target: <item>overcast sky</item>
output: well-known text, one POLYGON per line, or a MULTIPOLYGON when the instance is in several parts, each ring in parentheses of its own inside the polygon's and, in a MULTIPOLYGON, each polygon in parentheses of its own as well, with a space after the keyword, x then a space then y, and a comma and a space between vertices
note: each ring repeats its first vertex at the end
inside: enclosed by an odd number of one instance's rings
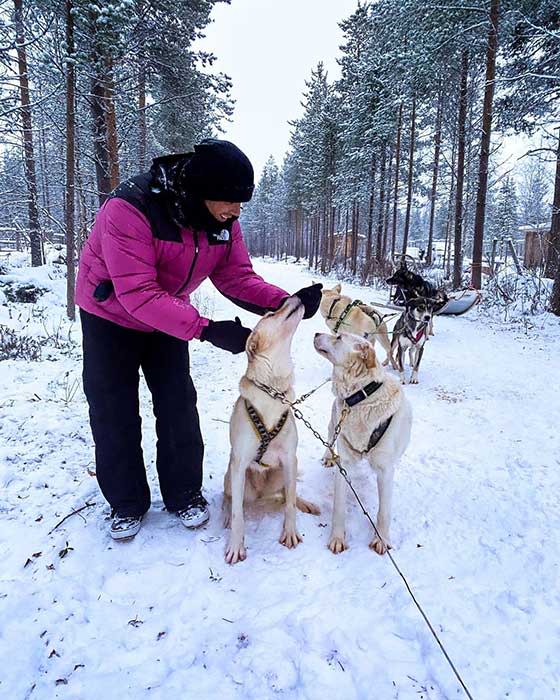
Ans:
POLYGON ((254 165, 257 177, 270 154, 280 163, 289 143, 289 121, 301 115, 300 100, 311 71, 322 59, 331 79, 339 74, 336 62, 343 36, 337 22, 352 14, 358 0, 232 0, 231 5, 221 3, 215 6, 212 16, 215 22, 207 28, 205 39, 197 45, 213 52, 218 58, 214 68, 229 75, 233 82, 232 95, 236 102, 232 123, 225 123, 224 137, 234 142, 247 153, 254 165))

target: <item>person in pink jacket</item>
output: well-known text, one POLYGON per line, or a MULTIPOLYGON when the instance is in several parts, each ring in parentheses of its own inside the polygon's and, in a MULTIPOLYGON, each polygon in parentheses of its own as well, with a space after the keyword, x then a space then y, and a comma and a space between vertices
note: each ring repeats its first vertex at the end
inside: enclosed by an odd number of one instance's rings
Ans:
MULTIPOLYGON (((150 171, 119 184, 101 207, 80 258, 76 292, 83 334, 83 380, 95 446, 97 478, 102 492, 112 509, 111 537, 130 540, 140 529, 142 518, 150 506, 150 495, 142 453, 138 390, 140 368, 151 392, 157 432, 157 468, 162 498, 168 511, 176 513, 186 527, 199 527, 209 519, 208 505, 201 492, 204 449, 197 409, 197 395, 189 371, 188 340, 201 340, 233 353, 243 352, 250 329, 243 327, 238 319, 215 321, 203 317, 190 302, 190 294, 208 277, 221 293, 241 308, 260 314, 279 308, 289 293, 268 283, 253 271, 239 225, 240 203, 250 201, 254 187, 253 167, 243 152, 230 142, 207 138, 190 153, 155 158, 150 171)), ((306 319, 317 311, 321 296, 320 283, 296 292, 304 305, 306 319)))

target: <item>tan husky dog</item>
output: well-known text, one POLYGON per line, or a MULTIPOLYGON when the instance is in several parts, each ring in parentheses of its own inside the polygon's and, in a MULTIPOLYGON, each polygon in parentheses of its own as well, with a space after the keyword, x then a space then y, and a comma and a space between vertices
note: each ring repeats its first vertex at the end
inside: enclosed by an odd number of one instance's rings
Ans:
MULTIPOLYGON (((342 333, 336 336, 325 334, 315 334, 314 345, 318 353, 333 364, 332 389, 335 396, 329 427, 329 442, 344 410, 347 414, 341 424, 336 446, 342 465, 351 477, 360 462, 366 461, 376 475, 378 496, 378 509, 375 534, 369 546, 379 554, 384 554, 390 546, 390 531, 393 478, 395 466, 407 447, 410 439, 412 412, 399 381, 388 373, 378 362, 372 344, 365 339, 352 334, 342 333)), ((340 471, 336 469, 332 528, 328 548, 336 554, 346 550, 345 518, 347 485, 340 471)), ((332 463, 332 453, 328 449, 322 461, 328 466, 332 463)))
POLYGON ((386 352, 386 358, 383 364, 387 365, 390 361, 392 367, 396 369, 386 324, 383 320, 383 316, 372 306, 359 302, 355 302, 349 297, 341 294, 341 284, 337 284, 331 289, 323 289, 320 311, 329 329, 335 333, 342 332, 353 333, 367 339, 373 344, 377 339, 386 352))
POLYGON ((290 353, 293 335, 303 316, 304 308, 298 296, 291 296, 277 311, 266 314, 257 324, 247 341, 248 368, 239 385, 240 395, 235 404, 230 422, 230 436, 231 450, 229 464, 224 481, 224 498, 225 526, 231 525, 231 534, 225 557, 228 563, 233 564, 246 558, 244 539, 244 503, 263 498, 279 497, 285 499, 285 516, 280 542, 288 548, 295 548, 302 540, 296 525, 296 507, 305 513, 319 514, 319 507, 296 496, 297 461, 296 454, 298 439, 295 421, 291 409, 258 386, 264 384, 284 393, 291 402, 295 399, 293 367, 290 353))

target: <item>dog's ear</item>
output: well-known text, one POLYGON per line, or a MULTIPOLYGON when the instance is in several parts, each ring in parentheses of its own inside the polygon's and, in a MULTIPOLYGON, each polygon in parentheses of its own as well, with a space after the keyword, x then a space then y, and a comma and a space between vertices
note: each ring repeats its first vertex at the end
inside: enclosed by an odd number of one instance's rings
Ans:
POLYGON ((371 369, 377 365, 377 360, 374 348, 372 344, 367 341, 361 341, 358 346, 358 351, 362 360, 364 361, 366 368, 371 369))
POLYGON ((254 360, 258 353, 259 349, 262 339, 257 331, 253 331, 249 336, 247 340, 246 347, 246 351, 250 360, 254 360))
POLYGON ((342 293, 341 292, 341 284, 339 283, 334 286, 332 291, 336 292, 338 294, 342 293))

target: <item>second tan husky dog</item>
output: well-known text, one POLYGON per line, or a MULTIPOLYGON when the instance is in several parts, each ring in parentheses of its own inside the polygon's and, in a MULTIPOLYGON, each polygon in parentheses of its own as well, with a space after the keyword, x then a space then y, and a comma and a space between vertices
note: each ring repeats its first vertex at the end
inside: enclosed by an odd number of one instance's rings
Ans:
POLYGON ((337 284, 331 289, 323 289, 320 311, 329 329, 335 333, 342 332, 352 333, 368 339, 373 345, 377 339, 386 352, 386 358, 383 364, 387 366, 390 362, 392 367, 396 369, 386 324, 383 320, 383 316, 372 306, 359 302, 355 302, 349 297, 341 294, 341 285, 337 284))

